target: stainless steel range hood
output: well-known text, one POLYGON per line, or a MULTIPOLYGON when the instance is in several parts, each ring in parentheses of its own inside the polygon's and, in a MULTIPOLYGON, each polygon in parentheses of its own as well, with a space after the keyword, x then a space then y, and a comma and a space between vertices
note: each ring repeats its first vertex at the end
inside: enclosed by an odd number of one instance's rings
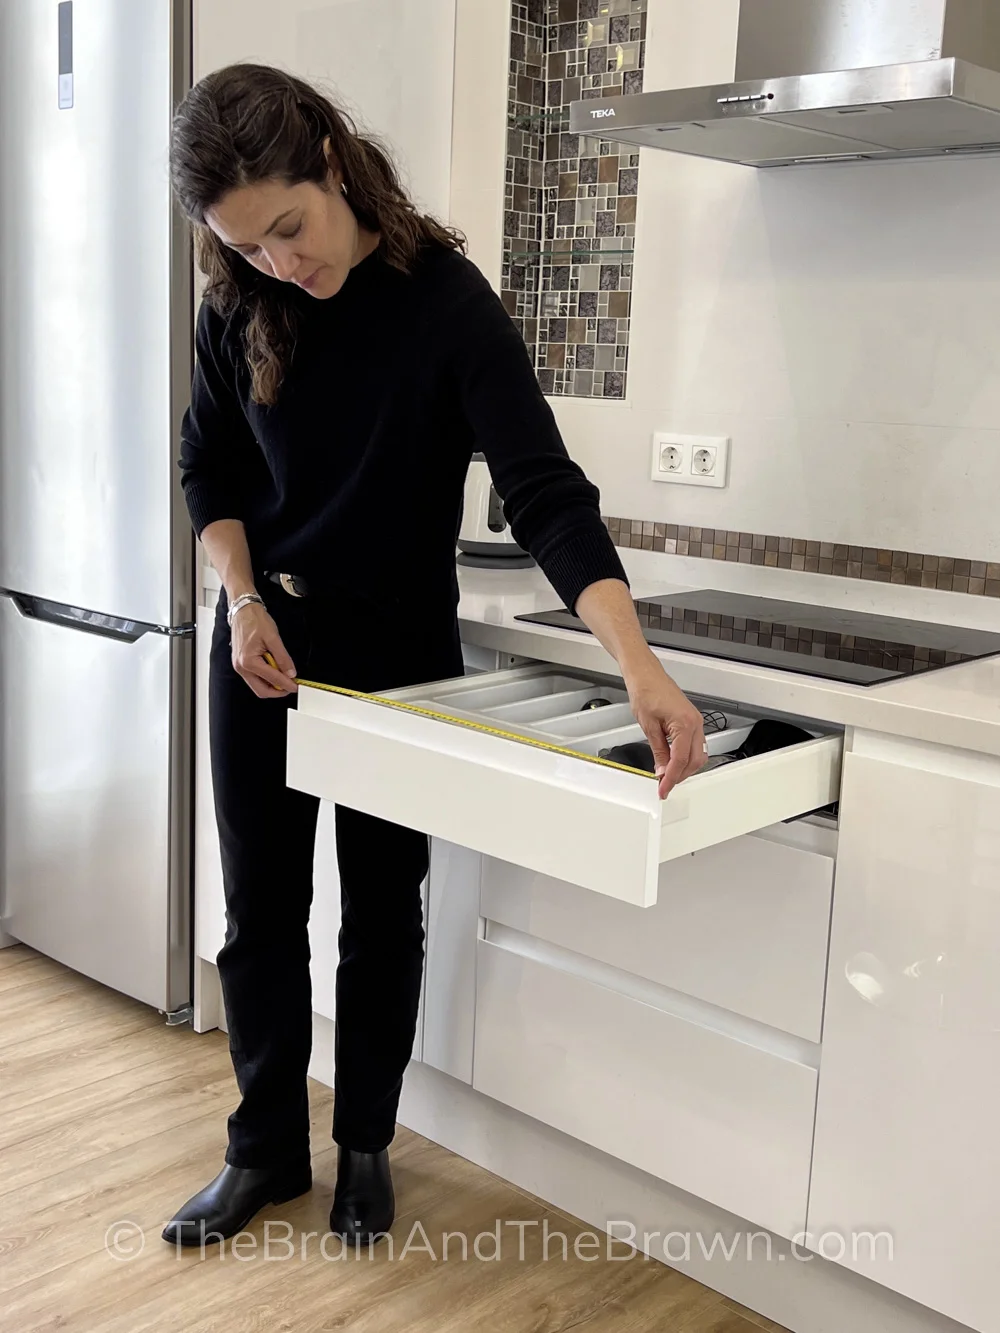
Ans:
POLYGON ((1000 0, 741 0, 735 83, 649 92, 630 96, 575 102, 571 108, 571 132, 758 167, 859 159, 888 159, 1000 150, 1000 0))

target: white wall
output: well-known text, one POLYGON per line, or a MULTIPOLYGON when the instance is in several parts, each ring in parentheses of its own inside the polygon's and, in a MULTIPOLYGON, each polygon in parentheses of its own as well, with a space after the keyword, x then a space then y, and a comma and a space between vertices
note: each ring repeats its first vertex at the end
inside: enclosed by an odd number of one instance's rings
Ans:
POLYGON ((457 0, 455 56, 455 109, 452 148, 452 178, 451 219, 465 233, 469 244, 468 254, 499 292, 502 267, 502 224, 506 151, 506 122, 510 5, 509 0, 457 0))
POLYGON ((244 59, 274 65, 325 85, 337 103, 388 144, 412 193, 423 209, 446 218, 450 203, 456 0, 328 0, 324 5, 312 0, 194 0, 194 66, 196 79, 221 66, 244 59))
MULTIPOLYGON (((606 514, 993 560, 1000 555, 1000 158, 806 167, 765 172, 643 149, 641 157, 628 397, 623 405, 571 399, 552 400, 568 445, 601 488, 606 514), (648 481, 650 433, 662 429, 732 435, 731 485, 724 492, 664 486, 648 481)), ((645 86, 649 89, 732 79, 739 0, 650 0, 645 86)), ((477 164, 479 186, 502 182, 502 150, 477 164)), ((494 236, 477 233, 479 263, 500 251, 499 221, 494 236)), ((479 11, 494 23, 508 0, 478 0, 479 11)), ((455 177, 455 190, 472 191, 474 179, 466 172, 455 177)), ((480 51, 481 78, 490 55, 480 51)))

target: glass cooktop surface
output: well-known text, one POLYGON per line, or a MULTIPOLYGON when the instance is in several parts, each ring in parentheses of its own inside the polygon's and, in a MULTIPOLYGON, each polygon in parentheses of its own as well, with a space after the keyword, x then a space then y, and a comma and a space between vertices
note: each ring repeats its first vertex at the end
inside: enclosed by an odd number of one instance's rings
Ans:
MULTIPOLYGON (((653 646, 685 651, 866 686, 1000 654, 1000 633, 903 619, 714 590, 701 590, 638 600, 634 603, 647 640, 653 646)), ((582 620, 564 608, 552 611, 518 615, 516 620, 589 633, 582 620)))

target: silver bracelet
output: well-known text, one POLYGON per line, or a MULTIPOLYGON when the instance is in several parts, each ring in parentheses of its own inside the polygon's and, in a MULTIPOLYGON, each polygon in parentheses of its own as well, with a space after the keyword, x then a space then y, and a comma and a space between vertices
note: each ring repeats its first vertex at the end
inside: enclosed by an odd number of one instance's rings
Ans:
POLYGON ((237 612, 244 606, 252 603, 264 606, 263 598, 256 593, 245 593, 235 599, 228 609, 227 616, 227 621, 230 628, 232 627, 233 620, 237 612))

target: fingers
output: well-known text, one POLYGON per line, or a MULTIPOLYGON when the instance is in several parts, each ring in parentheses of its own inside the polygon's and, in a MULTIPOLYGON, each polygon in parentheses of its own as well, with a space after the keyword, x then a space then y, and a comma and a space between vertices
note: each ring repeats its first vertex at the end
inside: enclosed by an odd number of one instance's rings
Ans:
POLYGON ((255 652, 251 649, 245 650, 234 656, 234 668, 260 698, 286 697, 297 692, 297 685, 293 679, 280 671, 273 664, 274 660, 267 651, 255 652))
POLYGON ((701 725, 696 732, 691 755, 689 776, 699 771, 707 764, 709 755, 703 727, 701 725))
POLYGON ((649 742, 654 762, 654 772, 659 784, 659 795, 664 800, 680 782, 702 769, 707 758, 702 714, 657 666, 652 673, 640 673, 629 680, 629 694, 633 715, 640 724, 649 742))
POLYGON ((265 636, 265 657, 271 666, 278 670, 283 675, 293 679, 297 673, 294 664, 276 631, 273 635, 265 636))
POLYGON ((278 689, 253 674, 237 668, 237 672, 258 698, 267 699, 289 697, 289 691, 278 689))
POLYGON ((693 738, 691 732, 678 729, 671 736, 668 748, 669 760, 663 769, 657 768, 657 772, 660 779, 659 792, 661 799, 666 799, 670 792, 677 785, 688 775, 691 758, 693 738))
POLYGON ((659 780, 659 795, 663 800, 682 781, 700 771, 706 761, 704 733, 700 713, 694 716, 677 719, 657 717, 644 726, 654 758, 655 773, 659 780))
POLYGON ((263 658, 247 661, 234 660, 234 668, 259 698, 289 697, 297 692, 297 687, 294 681, 267 665, 263 658))
POLYGON ((234 628, 232 661, 234 668, 259 698, 284 698, 297 693, 295 666, 282 641, 276 626, 270 616, 253 606, 243 611, 234 628))
POLYGON ((247 668, 250 672, 269 684, 277 694, 293 694, 297 692, 297 686, 294 680, 288 675, 269 665, 265 657, 262 655, 247 664, 247 668))
POLYGON ((652 725, 644 727, 654 760, 656 776, 661 776, 671 762, 671 751, 664 725, 660 718, 654 718, 652 725))

